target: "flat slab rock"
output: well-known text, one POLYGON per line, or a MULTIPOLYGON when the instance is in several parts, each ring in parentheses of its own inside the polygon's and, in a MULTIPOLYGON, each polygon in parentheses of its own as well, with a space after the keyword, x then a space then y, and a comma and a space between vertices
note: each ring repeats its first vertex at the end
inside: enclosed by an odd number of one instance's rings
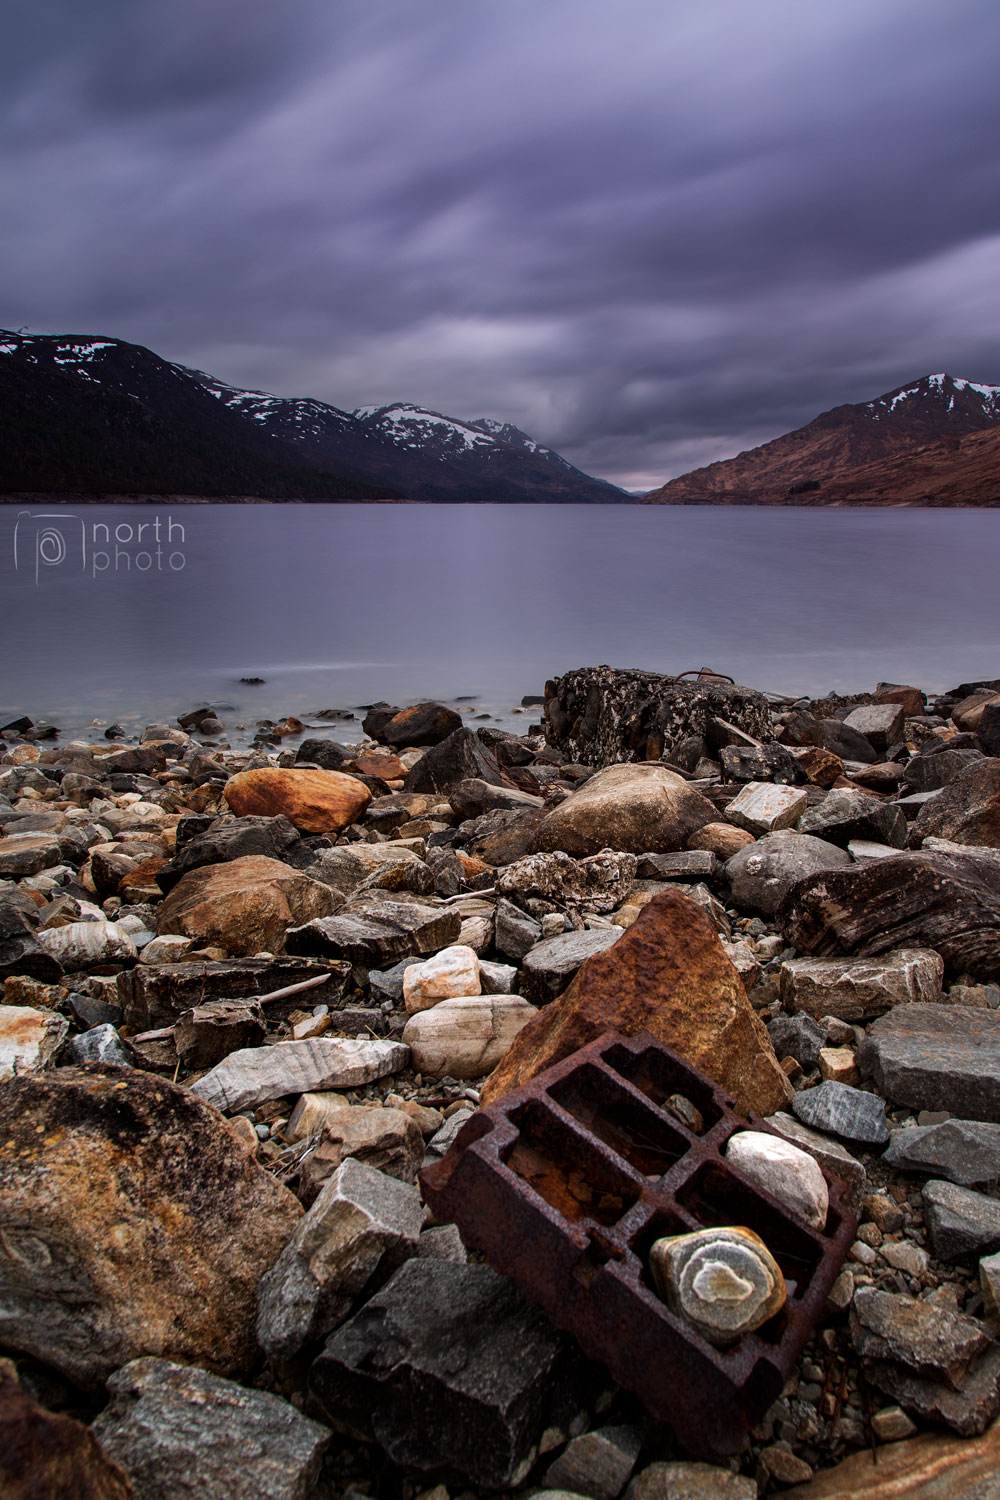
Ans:
POLYGON ((996 1500, 1000 1493, 1000 1424, 996 1424, 979 1437, 962 1438, 931 1431, 900 1442, 880 1445, 877 1451, 877 1463, 870 1451, 856 1452, 831 1469, 826 1470, 804 1485, 783 1492, 788 1500, 881 1500, 996 1500))
POLYGON ((356 1087, 404 1068, 409 1060, 409 1049, 400 1042, 322 1037, 307 1040, 277 1043, 273 1046, 243 1049, 233 1053, 192 1085, 190 1091, 222 1111, 237 1112, 286 1095, 356 1087))
POLYGON ((932 1125, 895 1131, 883 1160, 897 1171, 912 1172, 945 1180, 967 1187, 1000 1181, 1000 1125, 959 1119, 932 1125))
POLYGON ((587 959, 612 947, 622 937, 622 929, 615 927, 562 933, 544 940, 530 949, 524 956, 522 985, 525 999, 542 1004, 554 999, 564 991, 573 977, 587 959))
POLYGON ((134 1360, 112 1375, 107 1382, 111 1400, 92 1427, 104 1451, 124 1469, 141 1500, 174 1500, 181 1495, 197 1496, 199 1500, 307 1500, 331 1436, 329 1430, 301 1415, 290 1403, 264 1391, 244 1387, 201 1370, 150 1357, 134 1360))
POLYGON ((287 953, 343 959, 369 968, 385 968, 404 958, 433 953, 458 941, 462 923, 461 914, 455 909, 387 899, 374 893, 363 893, 353 898, 336 916, 319 918, 286 932, 285 945, 287 953))
POLYGON ((787 1010, 804 1012, 816 1019, 830 1015, 852 1023, 874 1019, 898 1005, 917 1002, 936 1003, 941 999, 944 966, 940 954, 928 949, 897 950, 880 959, 837 959, 805 958, 789 960, 781 965, 779 980, 782 1001, 787 1010))
POLYGON ((948 1264, 976 1259, 1000 1249, 1000 1202, 982 1193, 947 1182, 928 1181, 922 1191, 925 1218, 935 1254, 948 1264))
POLYGON ((878 1096, 839 1082, 826 1081, 811 1089, 803 1090, 795 1094, 792 1104, 793 1113, 807 1125, 859 1145, 882 1146, 889 1141, 889 1133, 885 1118, 885 1105, 878 1096))
POLYGON ((921 1004, 902 1006, 875 1021, 856 1056, 863 1075, 872 1079, 882 1096, 894 1104, 916 1109, 945 1110, 963 1119, 1000 1122, 1000 1015, 987 1009, 946 1005, 921 1004))

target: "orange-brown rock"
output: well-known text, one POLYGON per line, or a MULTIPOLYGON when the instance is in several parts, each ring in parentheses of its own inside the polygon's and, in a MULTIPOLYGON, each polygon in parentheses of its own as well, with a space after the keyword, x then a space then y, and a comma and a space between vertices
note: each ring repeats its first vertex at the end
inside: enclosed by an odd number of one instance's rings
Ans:
POLYGON ((709 917, 695 902, 671 890, 653 898, 614 946, 587 959, 562 997, 542 1009, 519 1033, 481 1092, 485 1104, 517 1087, 610 1029, 630 1035, 646 1031, 695 1065, 732 1094, 740 1111, 768 1114, 786 1106, 794 1093, 777 1060, 763 1024, 752 1010, 737 972, 725 953, 709 917))
POLYGON ((118 885, 118 892, 123 896, 128 896, 134 891, 142 890, 156 892, 158 900, 160 892, 155 880, 155 874, 169 862, 161 856, 153 856, 140 862, 137 866, 122 877, 118 885))
POLYGON ((260 952, 284 953, 286 931, 316 918, 333 915, 343 902, 336 891, 280 861, 263 856, 247 856, 221 864, 205 866, 187 872, 167 895, 158 911, 158 934, 181 934, 201 943, 223 947, 232 955, 250 955, 260 952))
POLYGON ((338 772, 325 770, 267 768, 238 773, 226 783, 224 795, 231 810, 238 816, 286 816, 297 829, 306 834, 338 833, 357 819, 367 808, 372 795, 368 788, 355 777, 338 772))
POLYGON ((866 1500, 994 1500, 1000 1493, 1000 1421, 978 1438, 964 1438, 930 1432, 899 1442, 878 1446, 876 1464, 868 1451, 855 1453, 834 1467, 820 1473, 804 1485, 783 1492, 787 1500, 856 1500, 860 1495, 866 1500))
POLYGON ((753 834, 732 824, 715 822, 707 824, 690 836, 687 842, 687 848, 691 850, 706 850, 715 854, 721 860, 727 860, 744 847, 756 841, 753 834))
POLYGON ((797 759, 798 767, 812 784, 824 788, 831 788, 844 774, 844 765, 842 759, 830 751, 818 746, 810 746, 797 759))
POLYGON ((531 852, 565 852, 575 856, 589 856, 606 848, 633 853, 676 851, 685 848, 690 834, 719 818, 715 806, 667 766, 657 763, 631 763, 606 766, 544 816, 532 835, 531 852))
POLYGON ((407 769, 395 755, 370 755, 347 762, 345 769, 359 774, 378 777, 386 781, 400 780, 406 777, 407 769))
POLYGON ((295 1198, 241 1150, 220 1114, 193 1093, 140 1070, 90 1064, 11 1079, 0 1087, 0 1346, 38 1357, 83 1387, 94 1387, 125 1363, 146 1354, 198 1365, 227 1377, 247 1375, 258 1355, 255 1333, 257 1285, 283 1249, 303 1210, 295 1198))
POLYGON ((123 1471, 105 1455, 91 1431, 77 1420, 50 1412, 32 1400, 17 1382, 12 1362, 0 1361, 0 1493, 4 1500, 133 1500, 133 1491, 123 1471))

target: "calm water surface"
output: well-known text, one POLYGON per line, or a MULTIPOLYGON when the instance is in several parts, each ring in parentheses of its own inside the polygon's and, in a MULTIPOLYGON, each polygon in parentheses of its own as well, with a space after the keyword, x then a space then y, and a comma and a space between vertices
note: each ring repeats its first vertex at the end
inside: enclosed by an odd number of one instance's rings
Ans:
POLYGON ((5 628, 0 668, 0 713, 48 720, 75 734, 97 719, 135 725, 170 718, 200 703, 227 705, 228 725, 367 703, 476 695, 469 714, 487 712, 513 729, 528 722, 509 713, 525 693, 540 693, 547 678, 579 665, 603 663, 675 672, 707 665, 754 687, 796 694, 869 690, 880 677, 942 690, 963 679, 1000 676, 1000 618, 995 604, 1000 512, 532 506, 210 506, 0 508, 0 570, 5 628), (259 688, 239 685, 249 675, 267 679, 259 688))

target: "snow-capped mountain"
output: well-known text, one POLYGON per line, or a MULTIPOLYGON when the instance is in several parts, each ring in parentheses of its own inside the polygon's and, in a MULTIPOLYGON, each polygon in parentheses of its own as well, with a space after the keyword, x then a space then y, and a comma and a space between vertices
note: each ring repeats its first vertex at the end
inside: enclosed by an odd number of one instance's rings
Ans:
POLYGON ((465 422, 403 402, 348 412, 326 403, 235 388, 204 372, 165 361, 147 349, 115 339, 24 335, 0 331, 0 492, 83 490, 243 495, 267 498, 402 498, 475 502, 628 502, 625 492, 582 473, 511 425, 488 419, 465 422))
POLYGON ((904 503, 987 504, 1000 502, 1000 465, 991 469, 989 454, 1000 449, 992 434, 1000 428, 1000 387, 938 373, 921 377, 864 403, 837 406, 803 427, 738 456, 683 475, 643 498, 649 503, 684 504, 785 504, 904 503))

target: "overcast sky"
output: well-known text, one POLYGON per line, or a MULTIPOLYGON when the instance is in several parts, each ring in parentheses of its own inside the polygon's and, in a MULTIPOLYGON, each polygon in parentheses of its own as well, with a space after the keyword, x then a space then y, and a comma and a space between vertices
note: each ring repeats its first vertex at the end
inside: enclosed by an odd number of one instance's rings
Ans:
POLYGON ((510 419, 587 471, 638 489, 770 438, 843 401, 859 401, 937 369, 1000 384, 1000 3, 990 0, 480 0, 5 0, 0 48, 0 326, 125 337, 238 385, 324 399, 344 408, 406 399, 455 416, 510 419))

